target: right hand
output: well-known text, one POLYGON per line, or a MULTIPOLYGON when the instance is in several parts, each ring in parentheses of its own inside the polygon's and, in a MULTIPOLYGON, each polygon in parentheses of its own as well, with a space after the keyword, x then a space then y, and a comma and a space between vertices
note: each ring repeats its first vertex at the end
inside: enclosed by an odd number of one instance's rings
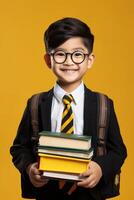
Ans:
POLYGON ((42 176, 42 175, 38 168, 38 163, 36 162, 37 163, 30 164, 27 168, 27 170, 26 170, 29 176, 31 183, 36 187, 41 187, 46 184, 47 184, 49 180, 42 176))

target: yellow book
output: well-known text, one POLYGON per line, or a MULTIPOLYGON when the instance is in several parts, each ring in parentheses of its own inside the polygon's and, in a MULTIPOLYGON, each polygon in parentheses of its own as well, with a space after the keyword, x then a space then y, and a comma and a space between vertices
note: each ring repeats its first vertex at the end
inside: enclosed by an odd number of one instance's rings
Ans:
POLYGON ((83 172, 87 170, 87 166, 90 160, 88 159, 81 159, 69 157, 62 156, 58 156, 49 154, 39 154, 40 159, 39 164, 39 170, 48 171, 59 172, 76 173, 78 174, 83 172))

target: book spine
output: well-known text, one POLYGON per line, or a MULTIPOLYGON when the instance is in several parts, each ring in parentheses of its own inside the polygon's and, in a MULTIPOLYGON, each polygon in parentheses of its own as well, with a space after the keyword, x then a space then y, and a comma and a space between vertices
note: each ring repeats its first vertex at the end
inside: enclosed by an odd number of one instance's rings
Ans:
POLYGON ((91 149, 93 148, 91 148, 87 150, 81 149, 69 148, 63 147, 65 148, 61 147, 49 146, 42 145, 38 145, 37 149, 41 149, 52 150, 57 151, 61 151, 65 152, 63 151, 68 152, 74 152, 78 153, 76 152, 80 153, 78 152, 83 153, 88 153, 93 150, 91 149))
POLYGON ((61 156, 52 156, 40 154, 39 170, 48 171, 52 171, 72 173, 81 173, 87 170, 88 165, 89 161, 90 160, 75 159, 69 158, 69 159, 65 157, 64 156, 64 160, 61 156))
POLYGON ((91 140, 91 136, 79 135, 75 134, 71 134, 61 133, 56 132, 42 131, 44 132, 40 132, 39 135, 40 136, 56 137, 59 137, 69 139, 73 139, 85 141, 91 140))

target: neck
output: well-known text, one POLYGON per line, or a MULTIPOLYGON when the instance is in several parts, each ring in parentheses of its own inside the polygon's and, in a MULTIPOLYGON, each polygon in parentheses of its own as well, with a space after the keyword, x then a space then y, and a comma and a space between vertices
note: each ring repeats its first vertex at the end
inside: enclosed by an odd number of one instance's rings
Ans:
POLYGON ((76 83, 72 83, 68 84, 70 83, 65 83, 58 81, 58 83, 62 89, 66 91, 68 93, 70 93, 74 91, 81 83, 81 81, 80 81, 76 83))

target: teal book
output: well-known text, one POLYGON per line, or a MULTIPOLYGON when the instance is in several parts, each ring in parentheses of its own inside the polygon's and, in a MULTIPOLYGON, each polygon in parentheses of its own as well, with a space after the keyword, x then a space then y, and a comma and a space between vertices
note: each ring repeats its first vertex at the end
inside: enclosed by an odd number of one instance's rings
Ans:
POLYGON ((91 148, 88 150, 73 149, 69 148, 60 148, 58 147, 38 146, 37 151, 38 153, 42 153, 56 155, 71 157, 78 158, 87 159, 91 159, 93 156, 93 149, 91 148))
POLYGON ((88 150, 91 148, 91 136, 80 135, 74 134, 69 134, 57 132, 56 132, 43 131, 39 133, 39 146, 52 147, 66 148, 71 149, 88 150))

